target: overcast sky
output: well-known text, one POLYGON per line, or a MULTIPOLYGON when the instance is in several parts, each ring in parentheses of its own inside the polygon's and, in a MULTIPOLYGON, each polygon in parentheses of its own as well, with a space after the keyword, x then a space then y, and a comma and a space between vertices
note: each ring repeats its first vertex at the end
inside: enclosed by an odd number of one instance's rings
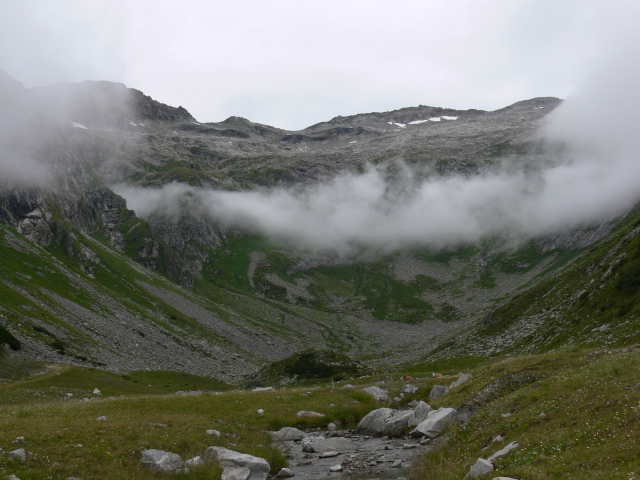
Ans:
POLYGON ((373 0, 325 0, 318 2, 295 0, 180 0, 0 0, 0 67, 28 87, 63 81, 106 80, 122 82, 170 105, 186 107, 199 121, 220 121, 232 115, 283 128, 298 129, 340 115, 387 110, 420 104, 444 107, 494 109, 535 96, 570 97, 621 31, 640 21, 640 3, 636 0, 489 0, 485 1, 401 0, 396 2, 373 0))

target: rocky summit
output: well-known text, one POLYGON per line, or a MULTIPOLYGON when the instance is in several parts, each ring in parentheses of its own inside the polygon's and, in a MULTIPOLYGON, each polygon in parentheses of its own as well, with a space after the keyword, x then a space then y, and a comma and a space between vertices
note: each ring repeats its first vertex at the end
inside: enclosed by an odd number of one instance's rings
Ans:
MULTIPOLYGON (((348 251, 297 245, 231 217, 211 215, 206 193, 295 192, 343 176, 376 171, 400 197, 407 184, 478 178, 508 170, 530 172, 561 162, 563 146, 546 142, 537 133, 561 100, 535 97, 495 111, 463 110, 424 106, 335 118, 293 133, 234 116, 217 123, 198 122, 185 108, 167 106, 131 88, 107 82, 86 82, 28 89, 2 72, 0 76, 0 143, 3 171, 0 177, 0 341, 38 360, 96 367, 117 372, 136 370, 178 370, 241 384, 265 367, 312 348, 342 353, 371 368, 459 356, 484 356, 512 351, 535 352, 573 343, 609 345, 637 340, 637 303, 640 218, 636 209, 567 228, 524 237, 498 233, 475 240, 368 249, 352 241, 348 251), (165 195, 135 199, 126 192, 164 192, 163 186, 182 192, 168 201, 165 195)), ((285 374, 292 381, 301 373, 290 369, 285 374)))

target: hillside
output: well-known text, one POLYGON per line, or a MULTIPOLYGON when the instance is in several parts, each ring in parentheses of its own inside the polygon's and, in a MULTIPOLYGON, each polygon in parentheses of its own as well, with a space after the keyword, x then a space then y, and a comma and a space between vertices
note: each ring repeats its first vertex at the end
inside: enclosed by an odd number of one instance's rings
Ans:
POLYGON ((464 355, 478 358, 525 348, 535 352, 576 342, 587 345, 628 343, 637 339, 635 250, 637 241, 636 212, 537 236, 494 234, 471 241, 370 250, 355 244, 345 252, 302 247, 210 215, 205 198, 209 191, 239 193, 281 188, 297 191, 340 176, 375 171, 401 199, 407 182, 478 178, 507 169, 531 173, 560 161, 563 147, 542 142, 537 132, 560 101, 553 98, 531 99, 491 112, 423 106, 333 119, 294 133, 235 117, 216 123, 200 123, 181 107, 170 107, 123 85, 100 82, 58 85, 29 90, 5 77, 0 79, 4 156, 0 195, 0 336, 35 359, 95 367, 118 372, 137 370, 176 370, 240 383, 266 365, 312 347, 346 354, 375 369, 464 355), (149 192, 162 191, 156 205, 146 205, 129 192, 149 192), (162 187, 180 189, 178 196, 166 196, 162 187))

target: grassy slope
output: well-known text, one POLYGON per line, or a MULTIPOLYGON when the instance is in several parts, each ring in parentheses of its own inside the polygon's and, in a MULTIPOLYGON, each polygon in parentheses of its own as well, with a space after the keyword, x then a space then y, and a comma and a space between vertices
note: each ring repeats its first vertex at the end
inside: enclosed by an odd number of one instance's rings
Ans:
MULTIPOLYGON (((359 388, 382 381, 394 396, 404 383, 399 375, 413 373, 417 377, 409 382, 421 388, 403 401, 426 399, 433 384, 450 384, 453 377, 432 379, 430 372, 398 372, 392 376, 377 376, 349 379, 356 389, 332 388, 325 383, 315 387, 280 389, 273 392, 232 391, 191 396, 163 395, 184 384, 200 388, 217 388, 196 377, 169 378, 163 372, 141 372, 137 382, 91 370, 73 367, 23 383, 0 386, 0 446, 6 451, 24 446, 35 455, 23 466, 0 457, 0 475, 14 474, 23 480, 46 478, 63 479, 73 475, 86 479, 121 478, 159 478, 141 468, 141 448, 155 448, 173 451, 185 459, 202 454, 208 446, 219 445, 268 458, 275 473, 287 461, 262 432, 287 426, 312 427, 336 421, 349 428, 371 409, 380 407, 359 388), (117 397, 80 401, 80 395, 90 397, 95 385, 117 397), (314 410, 328 415, 325 419, 297 418, 298 410, 314 410), (219 439, 204 432, 211 427, 223 433, 219 439), (56 390, 62 395, 42 397, 39 392, 56 390), (25 436, 25 445, 11 443, 17 436, 25 436), (9 396, 2 392, 22 390, 23 395, 9 396), (106 422, 95 420, 104 414, 106 422)), ((475 366, 470 380, 430 404, 434 406, 472 407, 476 413, 465 426, 455 426, 446 433, 450 440, 442 448, 418 460, 412 479, 461 479, 477 458, 487 458, 502 446, 490 442, 498 434, 505 436, 505 442, 518 441, 521 447, 503 458, 491 478, 501 475, 517 478, 556 479, 636 479, 640 469, 637 451, 640 440, 640 378, 638 374, 640 348, 632 347, 609 351, 561 351, 539 355, 506 358, 475 366)), ((189 478, 220 479, 220 471, 210 466, 192 473, 189 478)), ((433 365, 435 371, 454 372, 452 367, 433 365)))
POLYGON ((510 351, 542 352, 565 345, 623 345, 640 341, 638 291, 640 287, 640 212, 636 211, 624 218, 619 227, 607 238, 591 247, 575 261, 557 274, 542 281, 500 306, 480 328, 478 338, 497 337, 534 319, 540 323, 535 332, 518 342, 509 346, 510 351))
POLYGON ((638 368, 640 364, 640 350, 636 347, 613 351, 557 352, 534 356, 505 358, 479 368, 471 380, 432 403, 433 407, 475 405, 479 410, 467 425, 454 427, 449 433, 450 440, 444 448, 424 457, 415 470, 414 479, 461 479, 478 458, 487 458, 509 442, 517 441, 520 447, 501 460, 496 471, 482 478, 490 479, 501 475, 515 478, 556 479, 624 479, 637 478, 640 471, 640 458, 637 454, 640 441, 640 378, 638 368), (491 439, 498 435, 505 436, 505 444, 491 444, 491 439))

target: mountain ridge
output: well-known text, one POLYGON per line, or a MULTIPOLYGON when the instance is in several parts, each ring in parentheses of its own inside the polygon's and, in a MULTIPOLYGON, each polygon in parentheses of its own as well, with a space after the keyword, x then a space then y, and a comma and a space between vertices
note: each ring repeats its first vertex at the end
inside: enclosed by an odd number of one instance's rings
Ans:
POLYGON ((358 258, 286 247, 254 231, 225 226, 199 208, 182 209, 177 216, 159 212, 141 218, 113 188, 117 183, 143 189, 181 184, 186 190, 180 200, 193 207, 198 191, 246 192, 256 189, 302 188, 347 172, 358 173, 377 167, 392 179, 406 166, 412 169, 416 179, 477 178, 507 166, 524 171, 559 164, 558 152, 535 136, 547 115, 562 102, 552 97, 533 98, 490 112, 422 106, 332 119, 293 133, 233 116, 219 123, 199 123, 184 109, 167 106, 123 85, 98 82, 39 89, 27 103, 20 128, 21 142, 14 143, 11 167, 18 170, 29 162, 33 167, 28 176, 5 176, 0 185, 0 247, 4 260, 0 266, 0 323, 33 358, 125 371, 144 368, 194 372, 236 383, 270 363, 312 347, 346 353, 375 368, 448 355, 493 355, 514 347, 510 344, 471 349, 486 328, 482 322, 493 312, 511 311, 510 302, 587 256, 584 252, 625 228, 626 219, 611 218, 553 235, 522 239, 497 236, 441 248, 416 247, 358 258), (23 125, 45 125, 49 134, 38 136, 23 125), (67 92, 58 98, 53 93, 59 88, 67 92))

